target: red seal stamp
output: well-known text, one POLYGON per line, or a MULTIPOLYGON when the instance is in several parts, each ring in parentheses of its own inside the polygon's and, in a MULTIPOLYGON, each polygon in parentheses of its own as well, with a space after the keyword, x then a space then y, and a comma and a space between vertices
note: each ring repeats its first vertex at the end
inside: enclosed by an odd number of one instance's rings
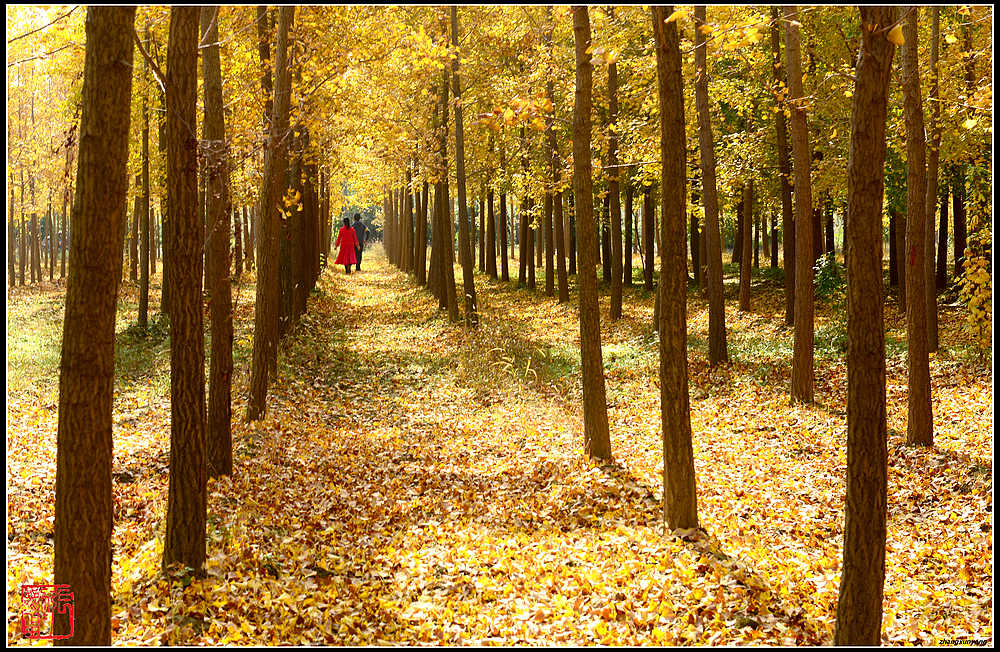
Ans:
POLYGON ((22 634, 31 639, 67 639, 72 637, 74 632, 74 596, 69 585, 42 585, 22 585, 20 592, 22 607, 20 622, 22 634), (54 631, 56 614, 68 616, 69 629, 68 633, 58 633, 54 631))

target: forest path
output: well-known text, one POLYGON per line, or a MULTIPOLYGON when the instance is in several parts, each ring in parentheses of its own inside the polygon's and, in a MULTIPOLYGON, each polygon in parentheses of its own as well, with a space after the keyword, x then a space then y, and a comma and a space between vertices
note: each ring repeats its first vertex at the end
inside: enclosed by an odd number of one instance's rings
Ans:
MULTIPOLYGON (((346 276, 342 267, 324 270, 305 315, 282 342, 278 374, 269 390, 267 419, 243 423, 253 323, 253 276, 235 286, 234 476, 209 481, 207 578, 169 583, 160 570, 169 466, 169 336, 160 318, 147 334, 135 332, 135 286, 124 285, 119 308, 114 423, 113 641, 117 644, 308 644, 445 643, 616 644, 829 644, 839 584, 845 468, 844 364, 829 306, 818 309, 816 406, 789 405, 787 395, 790 331, 784 327, 781 284, 761 279, 750 314, 727 307, 731 363, 713 370, 706 364, 707 305, 693 290, 688 296, 689 370, 700 520, 708 535, 691 542, 662 531, 659 497, 662 467, 656 339, 650 328, 652 293, 627 289, 624 320, 607 322, 608 296, 601 296, 602 336, 614 465, 594 467, 583 458, 577 310, 536 293, 476 275, 481 322, 475 331, 449 322, 429 294, 388 264, 378 247, 367 254, 363 273, 346 276)), ((932 361, 937 446, 930 450, 905 446, 905 349, 899 312, 888 308, 889 496, 884 642, 934 643, 970 632, 987 639, 992 633, 992 377, 988 365, 964 353, 958 319, 944 321, 943 349, 932 361)), ((22 583, 51 583, 53 505, 63 287, 19 290, 8 297, 8 602, 15 604, 22 583)), ((20 644, 16 610, 9 609, 7 642, 20 644)))
MULTIPOLYGON (((530 644, 718 642, 760 639, 817 642, 822 625, 782 611, 770 586, 720 551, 716 540, 689 542, 662 533, 657 475, 639 480, 624 466, 595 467, 584 461, 580 419, 563 396, 522 367, 522 354, 541 356, 539 339, 524 330, 518 302, 538 299, 483 282, 484 325, 475 333, 448 323, 430 295, 388 264, 378 249, 367 254, 363 272, 345 275, 341 266, 325 272, 307 313, 286 341, 266 420, 236 432, 238 465, 234 478, 213 484, 209 579, 196 585, 208 607, 210 624, 178 635, 173 641, 345 643, 526 643, 530 644)), ((571 334, 576 312, 558 307, 565 318, 558 331, 571 334)), ((644 438, 643 448, 656 452, 657 438, 644 438)), ((175 587, 174 605, 186 601, 175 587)))

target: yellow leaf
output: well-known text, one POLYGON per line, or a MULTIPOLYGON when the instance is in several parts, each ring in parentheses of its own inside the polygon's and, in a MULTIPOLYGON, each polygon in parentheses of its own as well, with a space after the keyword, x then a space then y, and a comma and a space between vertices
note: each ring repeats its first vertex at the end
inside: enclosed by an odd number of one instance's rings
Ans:
POLYGON ((958 39, 952 34, 948 34, 943 38, 945 38, 945 42, 948 44, 952 44, 956 43, 958 39))
POLYGON ((978 121, 973 118, 969 118, 963 122, 962 126, 966 129, 971 129, 977 125, 978 121))
POLYGON ((687 16, 689 12, 682 10, 675 10, 664 22, 667 24, 681 19, 687 16))
POLYGON ((900 47, 904 45, 905 41, 902 30, 901 24, 897 24, 887 35, 887 39, 895 45, 900 47))

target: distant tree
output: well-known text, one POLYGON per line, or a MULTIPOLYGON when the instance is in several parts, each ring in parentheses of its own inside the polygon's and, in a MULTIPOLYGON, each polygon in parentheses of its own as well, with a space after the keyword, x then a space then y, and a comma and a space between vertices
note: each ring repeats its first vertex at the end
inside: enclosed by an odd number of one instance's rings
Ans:
POLYGON ((752 246, 751 233, 754 221, 753 214, 754 193, 753 180, 749 178, 743 187, 743 215, 742 243, 743 255, 740 262, 739 293, 739 311, 751 311, 751 295, 750 288, 751 278, 752 246))
MULTIPOLYGON (((455 56, 452 65, 452 82, 455 104, 456 178, 457 182, 458 202, 459 237, 463 271, 463 285, 466 326, 476 326, 478 321, 474 275, 475 260, 471 248, 466 183, 464 131, 459 72, 459 57, 455 56)), ((457 51, 459 46, 459 30, 456 6, 451 6, 452 45, 457 51)))

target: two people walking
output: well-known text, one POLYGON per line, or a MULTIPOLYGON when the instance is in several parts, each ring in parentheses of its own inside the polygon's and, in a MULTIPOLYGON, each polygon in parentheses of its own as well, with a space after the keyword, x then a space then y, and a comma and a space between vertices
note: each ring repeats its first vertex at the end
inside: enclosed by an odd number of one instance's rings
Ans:
POLYGON ((339 250, 335 263, 345 265, 346 274, 351 274, 351 266, 354 265, 356 270, 359 271, 364 247, 368 240, 369 230, 361 220, 360 215, 356 213, 353 218, 355 223, 351 224, 350 218, 344 217, 343 225, 340 229, 335 243, 339 250))

